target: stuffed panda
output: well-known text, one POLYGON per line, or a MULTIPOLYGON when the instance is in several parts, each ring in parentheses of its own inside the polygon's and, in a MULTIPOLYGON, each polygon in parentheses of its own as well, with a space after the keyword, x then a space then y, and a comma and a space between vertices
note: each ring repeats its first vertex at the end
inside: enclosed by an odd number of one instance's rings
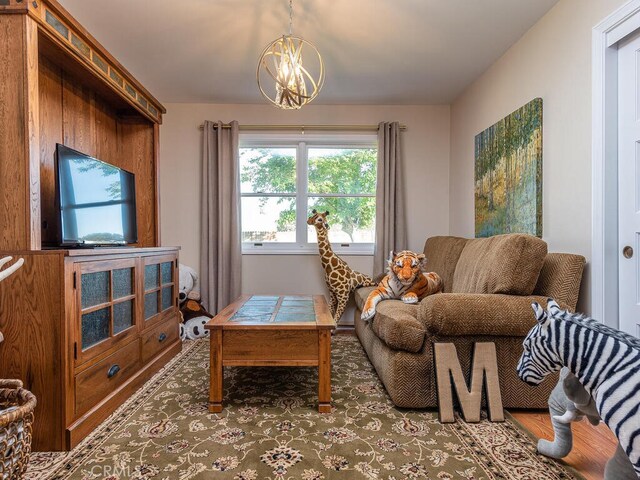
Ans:
POLYGON ((206 311, 200 302, 196 300, 188 299, 181 306, 181 311, 184 321, 181 325, 180 332, 182 339, 195 339, 209 336, 209 331, 204 329, 204 326, 213 316, 206 311))
POLYGON ((181 334, 183 335, 183 339, 196 339, 205 337, 209 336, 209 331, 204 328, 204 325, 209 321, 209 317, 202 316, 193 318, 181 325, 181 334))
POLYGON ((181 263, 179 266, 179 301, 181 305, 188 299, 199 300, 200 296, 199 279, 198 275, 194 269, 181 263))

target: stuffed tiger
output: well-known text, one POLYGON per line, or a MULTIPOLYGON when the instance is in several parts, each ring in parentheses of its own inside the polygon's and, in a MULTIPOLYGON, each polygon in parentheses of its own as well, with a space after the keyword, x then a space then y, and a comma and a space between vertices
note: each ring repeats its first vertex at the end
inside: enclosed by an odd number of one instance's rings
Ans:
POLYGON ((398 253, 391 252, 388 263, 388 273, 379 284, 377 288, 369 294, 365 303, 361 317, 364 320, 370 320, 375 314, 375 308, 380 301, 390 299, 400 299, 405 303, 412 304, 429 295, 441 292, 443 288, 443 282, 436 272, 424 273, 426 259, 424 254, 420 254, 406 250, 398 253))

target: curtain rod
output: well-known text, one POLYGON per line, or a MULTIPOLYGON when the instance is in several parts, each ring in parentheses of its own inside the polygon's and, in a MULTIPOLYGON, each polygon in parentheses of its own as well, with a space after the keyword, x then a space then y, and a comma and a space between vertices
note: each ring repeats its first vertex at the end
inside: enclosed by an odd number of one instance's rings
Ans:
MULTIPOLYGON (((305 131, 378 131, 378 125, 293 125, 243 125, 239 125, 239 130, 266 131, 272 131, 276 130, 280 131, 284 130, 305 131)), ((222 128, 227 130, 231 126, 227 124, 223 124, 222 128)), ((400 125, 400 130, 405 130, 407 129, 406 125, 400 125)), ((201 130, 205 127, 202 123, 198 128, 201 130)))

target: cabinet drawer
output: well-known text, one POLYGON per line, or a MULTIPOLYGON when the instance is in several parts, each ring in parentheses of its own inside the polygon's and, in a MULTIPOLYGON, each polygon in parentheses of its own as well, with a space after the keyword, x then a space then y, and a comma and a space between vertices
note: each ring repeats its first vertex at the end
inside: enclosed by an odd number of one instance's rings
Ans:
POLYGON ((75 376, 75 412, 77 416, 84 413, 122 385, 125 381, 138 371, 141 365, 140 360, 140 350, 138 341, 133 341, 81 373, 75 376))
POLYGON ((172 344, 178 339, 179 333, 178 319, 173 315, 172 317, 163 322, 156 327, 143 334, 141 339, 142 345, 142 358, 143 364, 147 362, 168 346, 172 344))

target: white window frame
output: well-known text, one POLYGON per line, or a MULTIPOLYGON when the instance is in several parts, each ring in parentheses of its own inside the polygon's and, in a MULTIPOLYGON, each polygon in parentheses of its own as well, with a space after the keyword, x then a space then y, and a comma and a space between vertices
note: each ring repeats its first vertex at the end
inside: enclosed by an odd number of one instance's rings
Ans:
MULTIPOLYGON (((296 204, 296 212, 303 211, 308 211, 308 199, 317 195, 308 194, 308 160, 307 156, 308 148, 318 147, 329 148, 378 148, 376 134, 298 134, 293 135, 240 133, 239 138, 239 148, 252 148, 261 147, 265 148, 282 147, 296 148, 296 192, 292 194, 272 193, 240 193, 241 197, 273 197, 277 198, 286 197, 295 198, 296 204)), ((306 217, 296 214, 296 242, 242 242, 242 255, 265 254, 281 254, 314 255, 318 253, 317 243, 308 243, 306 217)), ((374 249, 374 243, 341 243, 332 245, 334 252, 345 255, 373 255, 374 249)), ((327 197, 371 197, 371 194, 325 194, 316 196, 327 197)))

